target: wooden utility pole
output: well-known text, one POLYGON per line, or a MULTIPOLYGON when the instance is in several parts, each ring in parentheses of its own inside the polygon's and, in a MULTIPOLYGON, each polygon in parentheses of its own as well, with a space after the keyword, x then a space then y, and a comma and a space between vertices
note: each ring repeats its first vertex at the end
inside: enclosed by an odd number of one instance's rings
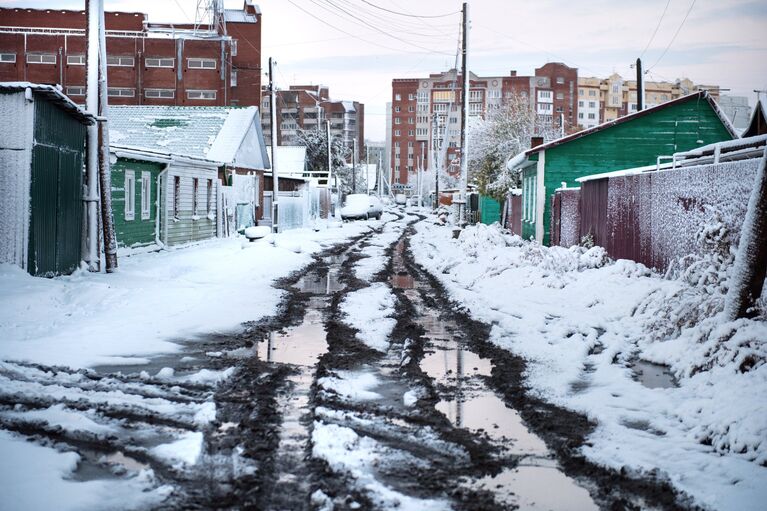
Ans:
MULTIPOLYGON (((98 125, 94 124, 87 127, 86 178, 86 190, 84 199, 86 206, 86 244, 83 257, 88 266, 89 271, 96 272, 100 271, 100 260, 98 248, 98 168, 99 154, 98 125)), ((87 11, 87 50, 86 109, 94 118, 98 116, 99 91, 98 87, 99 65, 99 0, 88 0, 86 5, 87 11)))
POLYGON ((271 138, 271 165, 273 185, 272 210, 272 232, 275 233, 279 232, 278 221, 278 202, 279 190, 277 166, 277 131, 276 127, 277 117, 277 109, 276 94, 273 77, 275 64, 270 56, 269 61, 269 82, 270 100, 271 112, 270 110, 271 126, 270 130, 271 138))
POLYGON ((637 58, 636 62, 637 80, 637 111, 640 111, 644 109, 645 100, 644 87, 644 79, 643 75, 641 58, 637 58))
POLYGON ((462 50, 462 71, 463 77, 462 100, 461 133, 461 158, 460 197, 458 202, 459 210, 459 226, 464 227, 466 223, 467 190, 468 178, 468 122, 469 110, 470 84, 468 64, 468 50, 469 10, 468 3, 464 1, 462 10, 463 14, 462 27, 463 25, 462 50))
POLYGON ((118 268, 116 239, 112 209, 111 192, 112 188, 111 181, 110 154, 109 147, 108 108, 107 58, 105 37, 104 0, 98 0, 99 36, 99 71, 98 80, 99 106, 98 110, 99 118, 98 126, 100 147, 99 158, 99 177, 101 201, 101 214, 102 234, 104 243, 105 265, 107 273, 113 273, 118 268))
POLYGON ((756 311, 754 306, 761 295, 764 285, 767 272, 767 149, 766 149, 759 165, 742 228, 734 266, 733 276, 731 280, 725 302, 725 314, 728 320, 733 321, 739 318, 756 316, 756 311))

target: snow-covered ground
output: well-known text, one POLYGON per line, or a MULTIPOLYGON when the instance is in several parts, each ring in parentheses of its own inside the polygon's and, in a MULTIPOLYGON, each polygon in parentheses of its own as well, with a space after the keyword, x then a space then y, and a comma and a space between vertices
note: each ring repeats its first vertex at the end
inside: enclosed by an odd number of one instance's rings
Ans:
MULTIPOLYGON (((62 432, 68 438, 115 442, 115 450, 147 456, 179 471, 197 462, 202 451, 203 428, 217 416, 212 397, 216 385, 233 373, 233 368, 216 371, 206 369, 179 377, 168 367, 153 375, 96 377, 86 368, 104 364, 111 366, 143 364, 155 356, 177 353, 183 348, 176 340, 194 340, 195 336, 240 330, 243 321, 256 321, 275 312, 284 292, 272 287, 272 282, 312 262, 312 253, 380 226, 381 222, 356 222, 320 230, 293 230, 252 244, 235 238, 212 240, 188 247, 121 258, 119 272, 109 275, 79 271, 70 276, 48 279, 31 277, 15 266, 0 265, 0 393, 7 402, 26 403, 0 413, 0 509, 30 509, 147 508, 162 501, 173 489, 155 484, 152 470, 142 464, 116 478, 76 481, 71 478, 82 458, 75 452, 63 452, 53 442, 31 443, 23 436, 3 430, 2 423, 62 432), (101 411, 125 412, 137 417, 166 418, 174 427, 146 424, 142 432, 130 431, 122 422, 101 411)), ((112 467, 111 460, 101 460, 112 467)))
POLYGON ((585 249, 546 248, 502 233, 498 228, 481 225, 468 228, 454 241, 450 229, 426 221, 419 223, 411 244, 416 260, 440 280, 453 299, 468 309, 473 317, 492 325, 491 341, 527 359, 526 382, 532 393, 550 402, 581 412, 598 424, 582 449, 593 462, 639 474, 655 470, 698 503, 716 509, 731 510, 762 509, 767 499, 767 356, 767 323, 763 319, 726 322, 722 319, 722 283, 711 278, 716 272, 705 266, 706 277, 690 285, 691 279, 666 280, 636 263, 624 260, 609 262, 601 248, 585 249), (669 365, 677 384, 668 388, 650 388, 639 381, 632 366, 638 359, 669 365))

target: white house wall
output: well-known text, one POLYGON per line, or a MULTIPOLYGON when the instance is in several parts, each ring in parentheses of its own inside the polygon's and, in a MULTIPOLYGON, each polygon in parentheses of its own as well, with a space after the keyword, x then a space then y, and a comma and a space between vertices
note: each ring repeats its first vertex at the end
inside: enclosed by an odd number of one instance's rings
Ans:
POLYGON ((165 218, 160 221, 166 226, 162 241, 168 245, 177 245, 216 237, 216 217, 217 171, 213 169, 206 169, 173 161, 168 171, 165 181, 165 218), (199 179, 198 197, 199 211, 198 215, 193 216, 194 177, 199 179), (178 217, 174 217, 175 192, 175 177, 180 177, 178 217), (212 182, 211 216, 207 212, 207 182, 210 178, 212 182))

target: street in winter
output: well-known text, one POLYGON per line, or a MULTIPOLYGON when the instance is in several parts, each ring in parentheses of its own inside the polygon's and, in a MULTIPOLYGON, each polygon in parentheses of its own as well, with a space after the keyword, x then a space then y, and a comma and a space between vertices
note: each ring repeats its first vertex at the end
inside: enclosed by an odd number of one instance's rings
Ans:
POLYGON ((764 1, 650 0, 646 2, 303 0, 0 0, 0 510, 340 510, 473 511, 667 510, 754 511, 767 509, 767 7, 764 1))

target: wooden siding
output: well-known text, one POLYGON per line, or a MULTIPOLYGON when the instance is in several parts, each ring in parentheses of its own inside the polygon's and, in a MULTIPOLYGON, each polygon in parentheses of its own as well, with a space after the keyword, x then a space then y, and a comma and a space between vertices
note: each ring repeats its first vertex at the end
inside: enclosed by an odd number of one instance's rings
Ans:
POLYGON ((112 180, 112 208, 118 247, 138 247, 150 245, 155 243, 155 239, 157 208, 157 178, 164 168, 166 164, 119 158, 117 162, 111 166, 112 180), (133 171, 135 176, 134 204, 135 204, 133 220, 126 220, 125 211, 125 171, 133 171), (150 172, 150 198, 149 219, 142 218, 141 210, 142 200, 142 192, 141 181, 143 172, 150 172))
POLYGON ((657 111, 545 150, 545 208, 543 221, 545 228, 543 243, 549 245, 550 235, 551 208, 549 196, 565 182, 572 187, 579 177, 622 169, 654 164, 658 155, 670 155, 676 152, 689 150, 707 144, 731 139, 731 135, 706 100, 689 100, 657 111))
POLYGON ((207 197, 207 179, 213 180, 213 194, 218 193, 217 169, 212 167, 209 170, 202 168, 173 163, 167 173, 164 185, 163 196, 165 204, 166 218, 162 220, 166 230, 163 234, 164 242, 169 245, 177 245, 216 237, 216 196, 213 196, 211 216, 207 215, 206 203, 207 197), (199 201, 199 214, 195 217, 193 213, 193 181, 195 177, 199 179, 198 197, 199 201), (177 175, 180 179, 179 209, 178 215, 174 218, 174 204, 175 198, 174 179, 177 175))
POLYGON ((591 236, 594 245, 605 246, 607 241, 607 212, 608 190, 608 178, 593 180, 587 181, 581 184, 580 225, 579 233, 580 237, 591 236))
POLYGON ((521 204, 521 235, 523 239, 535 239, 535 221, 528 218, 531 211, 534 216, 536 208, 534 207, 535 201, 535 190, 529 186, 531 179, 534 180, 537 174, 537 170, 536 166, 527 167, 523 172, 522 180, 523 186, 523 192, 521 204))

